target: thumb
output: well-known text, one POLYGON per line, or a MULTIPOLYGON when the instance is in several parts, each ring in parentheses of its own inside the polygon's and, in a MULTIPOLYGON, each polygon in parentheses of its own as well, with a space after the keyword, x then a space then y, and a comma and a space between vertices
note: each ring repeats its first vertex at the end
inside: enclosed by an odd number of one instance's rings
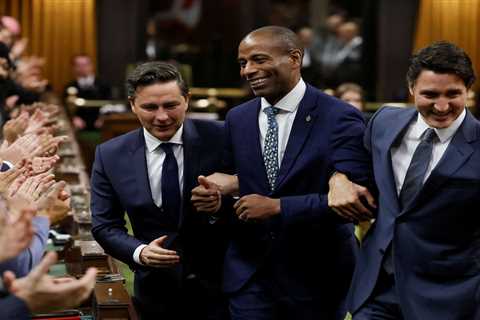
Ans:
POLYGON ((28 276, 31 278, 33 284, 34 283, 38 282, 41 278, 43 276, 47 273, 49 269, 57 260, 57 254, 54 252, 50 252, 45 255, 45 256, 37 266, 32 270, 28 276))
POLYGON ((8 291, 11 291, 12 289, 13 283, 16 279, 16 275, 11 271, 5 271, 3 274, 3 283, 5 287, 8 291))
POLYGON ((152 245, 153 244, 157 245, 161 247, 167 238, 167 236, 165 235, 163 236, 162 236, 152 241, 152 245))
POLYGON ((212 184, 205 176, 201 175, 197 177, 199 178, 197 179, 199 184, 207 189, 211 188, 213 186, 212 184))

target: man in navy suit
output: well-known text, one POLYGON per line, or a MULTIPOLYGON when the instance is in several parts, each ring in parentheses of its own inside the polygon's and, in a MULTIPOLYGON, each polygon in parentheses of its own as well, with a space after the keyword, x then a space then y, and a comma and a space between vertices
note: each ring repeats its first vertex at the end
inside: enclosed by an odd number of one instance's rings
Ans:
MULTIPOLYGON (((471 60, 463 50, 450 43, 437 42, 419 51, 413 58, 407 74, 410 92, 414 98, 416 108, 399 108, 385 107, 378 111, 369 122, 364 141, 373 162, 375 181, 379 191, 377 218, 363 240, 349 296, 349 307, 354 320, 379 319, 430 319, 441 320, 480 319, 480 217, 478 213, 478 199, 480 195, 480 124, 466 108, 467 94, 475 79, 471 60)), ((352 184, 340 173, 333 176, 329 204, 343 216, 359 220, 368 209, 360 203, 361 196, 368 193, 367 189, 352 184), (354 190, 350 195, 344 190, 354 190), (353 200, 345 200, 345 194, 353 200)))
POLYGON ((189 97, 188 89, 177 69, 168 63, 150 62, 139 66, 132 72, 127 80, 128 95, 133 112, 137 115, 143 127, 106 142, 97 147, 92 176, 92 195, 93 235, 107 253, 129 265, 135 272, 135 303, 143 319, 223 319, 227 309, 221 295, 220 282, 224 250, 224 239, 222 222, 196 213, 189 202, 191 189, 196 186, 197 176, 219 170, 222 150, 223 126, 216 122, 185 119, 189 97), (133 236, 126 233, 124 213, 128 214, 133 230, 133 236))
POLYGON ((364 130, 362 115, 354 108, 304 83, 300 73, 303 49, 295 33, 283 27, 270 26, 258 29, 247 35, 239 45, 238 58, 241 76, 247 80, 256 98, 232 109, 226 117, 226 162, 230 172, 238 174, 240 199, 234 204, 237 217, 225 261, 224 288, 230 297, 230 310, 233 319, 337 319, 342 312, 354 265, 354 243, 350 226, 327 208, 328 179, 334 171, 348 172, 352 179, 365 181, 368 163, 365 157, 365 166, 358 163, 365 154, 361 143, 364 130))

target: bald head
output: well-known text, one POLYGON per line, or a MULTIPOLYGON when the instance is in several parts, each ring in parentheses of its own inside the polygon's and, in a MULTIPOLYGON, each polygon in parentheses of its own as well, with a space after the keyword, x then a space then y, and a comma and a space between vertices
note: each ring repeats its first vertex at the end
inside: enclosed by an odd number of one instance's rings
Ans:
POLYGON ((243 38, 242 42, 248 39, 248 38, 260 36, 261 37, 267 38, 272 42, 274 42, 276 46, 284 48, 285 52, 290 52, 293 50, 299 50, 303 57, 303 52, 304 48, 302 42, 295 32, 287 28, 279 26, 265 26, 252 31, 248 35, 243 38))
POLYGON ((300 72, 303 54, 303 47, 301 41, 294 32, 286 28, 275 26, 269 26, 252 31, 241 41, 238 51, 238 60, 240 67, 240 74, 244 79, 248 81, 253 92, 257 96, 264 97, 267 101, 273 105, 294 88, 301 76, 300 72))

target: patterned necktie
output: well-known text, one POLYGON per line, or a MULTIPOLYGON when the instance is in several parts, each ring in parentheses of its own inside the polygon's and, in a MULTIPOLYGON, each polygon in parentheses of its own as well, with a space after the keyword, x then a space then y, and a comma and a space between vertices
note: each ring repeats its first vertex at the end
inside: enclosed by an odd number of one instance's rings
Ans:
POLYGON ((424 178, 431 159, 434 139, 438 137, 433 129, 429 128, 423 134, 422 140, 415 150, 404 180, 400 194, 400 203, 402 208, 406 208, 415 197, 423 185, 424 178))
POLYGON ((271 106, 262 110, 266 113, 268 121, 268 127, 267 132, 265 137, 264 150, 263 156, 268 180, 271 190, 273 191, 275 186, 275 182, 278 174, 279 169, 278 158, 278 124, 276 120, 276 115, 279 113, 280 109, 271 106))
POLYGON ((172 149, 173 143, 162 143, 160 146, 166 154, 163 164, 162 169, 161 185, 162 201, 162 207, 165 212, 176 219, 178 221, 180 214, 179 209, 180 211, 181 198, 179 181, 178 170, 178 165, 172 149))

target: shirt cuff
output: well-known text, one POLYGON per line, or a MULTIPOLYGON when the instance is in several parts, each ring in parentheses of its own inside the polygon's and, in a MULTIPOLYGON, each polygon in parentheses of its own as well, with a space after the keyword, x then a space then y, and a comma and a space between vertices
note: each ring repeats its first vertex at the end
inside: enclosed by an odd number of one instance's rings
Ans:
POLYGON ((6 160, 4 160, 3 159, 2 164, 9 167, 5 170, 3 171, 6 171, 12 169, 14 166, 12 163, 6 160))
POLYGON ((142 250, 146 247, 148 246, 144 244, 141 245, 139 245, 135 250, 133 254, 133 259, 137 264, 144 265, 141 261, 140 258, 140 254, 142 250))

